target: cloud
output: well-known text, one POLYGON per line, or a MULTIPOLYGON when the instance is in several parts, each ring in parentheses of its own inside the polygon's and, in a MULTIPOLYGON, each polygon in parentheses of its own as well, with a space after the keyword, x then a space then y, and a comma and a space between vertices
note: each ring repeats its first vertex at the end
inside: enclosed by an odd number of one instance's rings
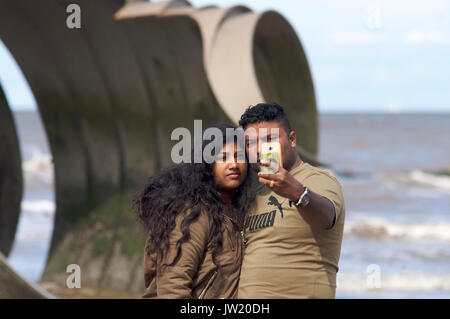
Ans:
POLYGON ((371 44, 377 44, 387 42, 387 37, 383 34, 376 32, 370 32, 366 31, 358 32, 335 31, 328 36, 328 40, 334 44, 343 45, 348 45, 371 44))
POLYGON ((440 31, 432 30, 422 30, 416 29, 410 31, 406 33, 403 39, 403 42, 409 44, 421 44, 425 43, 438 44, 446 44, 450 43, 450 34, 444 33, 440 31))

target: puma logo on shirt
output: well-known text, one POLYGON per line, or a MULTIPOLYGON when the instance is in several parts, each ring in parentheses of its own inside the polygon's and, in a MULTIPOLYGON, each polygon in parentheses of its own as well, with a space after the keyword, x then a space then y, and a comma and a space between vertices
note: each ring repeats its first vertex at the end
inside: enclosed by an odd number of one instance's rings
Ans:
POLYGON ((283 215, 283 211, 282 206, 277 199, 277 198, 272 195, 269 198, 269 200, 268 205, 272 205, 277 207, 279 210, 282 218, 284 217, 283 215))
POLYGON ((274 210, 269 212, 261 214, 253 215, 247 217, 246 219, 245 226, 245 230, 250 232, 261 228, 270 227, 274 225, 277 210, 274 210))
MULTIPOLYGON (((259 229, 273 226, 275 221, 277 210, 273 210, 262 214, 251 215, 246 218, 245 227, 245 231, 253 231, 259 229)), ((282 219, 283 217, 283 209, 281 204, 275 196, 270 196, 267 205, 276 206, 280 212, 282 219)))

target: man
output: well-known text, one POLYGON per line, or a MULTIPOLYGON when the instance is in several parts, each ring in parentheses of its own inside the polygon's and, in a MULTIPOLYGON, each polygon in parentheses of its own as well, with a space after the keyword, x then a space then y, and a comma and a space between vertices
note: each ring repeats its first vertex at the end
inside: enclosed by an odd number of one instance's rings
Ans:
POLYGON ((278 143, 280 143, 283 163, 273 175, 260 172, 260 167, 273 165, 266 162, 253 163, 251 167, 258 171, 259 181, 263 186, 258 191, 256 202, 246 218, 243 234, 246 244, 239 286, 238 298, 334 298, 345 214, 345 209, 341 185, 330 173, 302 161, 296 150, 296 134, 291 128, 286 114, 280 104, 260 104, 248 108, 241 118, 239 124, 244 130, 253 129, 257 136, 257 142, 252 142, 246 134, 247 153, 256 152, 259 158, 260 141, 274 142, 271 129, 279 129, 278 143))

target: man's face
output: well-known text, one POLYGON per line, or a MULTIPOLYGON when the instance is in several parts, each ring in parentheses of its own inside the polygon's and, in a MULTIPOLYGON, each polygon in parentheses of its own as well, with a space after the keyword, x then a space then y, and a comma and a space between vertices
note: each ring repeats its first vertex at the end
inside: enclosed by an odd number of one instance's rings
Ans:
POLYGON ((261 146, 262 142, 279 142, 281 149, 283 161, 283 168, 289 170, 295 162, 295 154, 296 138, 295 131, 287 132, 283 125, 277 121, 264 121, 262 122, 247 125, 245 137, 246 146, 246 150, 249 157, 251 167, 256 171, 260 170, 259 162, 260 158, 261 146), (278 136, 272 133, 278 130, 278 136), (258 157, 255 159, 255 155, 258 157))

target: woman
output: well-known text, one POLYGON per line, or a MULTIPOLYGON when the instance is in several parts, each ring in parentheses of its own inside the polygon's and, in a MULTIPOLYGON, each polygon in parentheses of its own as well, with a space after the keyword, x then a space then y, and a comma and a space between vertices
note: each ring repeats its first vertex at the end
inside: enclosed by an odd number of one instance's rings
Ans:
MULTIPOLYGON (((236 298, 243 251, 242 239, 240 233, 245 214, 253 200, 247 160, 240 164, 237 160, 237 152, 243 149, 243 145, 239 145, 235 139, 227 140, 226 129, 235 127, 228 124, 219 124, 211 127, 219 129, 223 137, 223 148, 215 156, 212 165, 206 162, 176 165, 150 178, 143 191, 135 198, 134 203, 139 216, 149 233, 145 249, 144 276, 146 289, 145 298, 236 298)), ((208 143, 203 141, 202 152, 208 143)))

